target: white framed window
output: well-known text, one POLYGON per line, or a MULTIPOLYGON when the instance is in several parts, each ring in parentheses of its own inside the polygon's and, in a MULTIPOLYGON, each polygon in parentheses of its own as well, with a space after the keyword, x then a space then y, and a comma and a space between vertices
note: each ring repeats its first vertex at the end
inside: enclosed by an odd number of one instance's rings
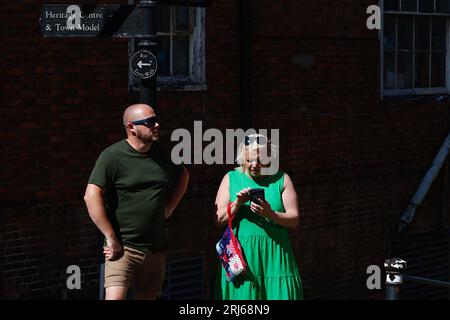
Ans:
POLYGON ((449 94, 449 63, 447 53, 450 43, 449 34, 450 0, 383 0, 381 4, 383 11, 383 26, 380 31, 381 76, 380 81, 382 96, 432 94, 449 94))
POLYGON ((157 33, 159 45, 159 50, 157 55, 158 61, 158 86, 161 90, 165 88, 171 89, 184 90, 206 90, 205 73, 205 9, 192 7, 178 6, 157 5, 157 33))

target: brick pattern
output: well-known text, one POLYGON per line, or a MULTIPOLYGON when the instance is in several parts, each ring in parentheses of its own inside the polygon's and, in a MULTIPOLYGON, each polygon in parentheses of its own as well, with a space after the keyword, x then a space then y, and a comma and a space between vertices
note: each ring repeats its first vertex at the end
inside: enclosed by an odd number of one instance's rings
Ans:
MULTIPOLYGON (((279 128, 281 135, 280 148, 281 168, 291 176, 298 190, 302 214, 300 227, 291 231, 291 239, 301 271, 307 299, 381 299, 382 291, 369 291, 365 286, 367 265, 381 265, 389 253, 391 227, 396 218, 401 214, 448 132, 448 101, 436 102, 431 99, 388 99, 380 102, 378 94, 378 34, 365 28, 365 9, 375 1, 286 1, 282 4, 263 0, 254 3, 252 68, 253 120, 255 128, 279 128)), ((64 297, 67 265, 76 264, 83 270, 82 292, 69 292, 69 298, 95 298, 97 293, 98 261, 97 233, 87 214, 82 199, 86 182, 96 158, 102 149, 122 138, 121 114, 127 103, 127 42, 123 40, 43 39, 40 34, 37 21, 43 1, 23 1, 3 5, 0 17, 2 94, 0 146, 3 155, 0 159, 1 280, 2 296, 8 298, 64 297)), ((203 121, 203 128, 239 128, 239 40, 238 1, 215 0, 207 12, 207 92, 158 92, 158 111, 163 123, 162 141, 171 147, 170 134, 176 127, 192 130, 195 119, 203 121)), ((219 265, 213 248, 222 231, 214 225, 214 198, 222 177, 232 165, 208 165, 187 165, 191 175, 189 191, 169 222, 171 240, 171 256, 205 255, 209 295, 213 292, 215 274, 219 265)), ((102 3, 122 3, 116 0, 102 3)))
POLYGON ((84 208, 78 203, 67 203, 60 205, 17 205, 13 208, 2 210, 2 275, 4 283, 3 298, 8 299, 61 299, 67 297, 76 297, 83 293, 84 298, 96 298, 98 283, 98 258, 95 253, 98 249, 98 244, 95 240, 95 230, 84 208), (81 270, 82 290, 78 292, 64 291, 67 278, 72 274, 66 271, 70 265, 78 265, 81 270))

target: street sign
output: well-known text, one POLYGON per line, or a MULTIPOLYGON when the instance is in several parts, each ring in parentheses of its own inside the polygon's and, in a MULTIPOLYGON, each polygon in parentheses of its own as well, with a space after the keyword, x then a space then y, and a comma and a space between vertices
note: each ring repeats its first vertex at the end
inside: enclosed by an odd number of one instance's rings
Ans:
POLYGON ((44 37, 83 37, 88 38, 101 37, 110 38, 114 37, 123 38, 131 38, 128 41, 129 53, 133 55, 129 62, 129 84, 132 80, 136 84, 129 92, 139 92, 139 101, 156 106, 156 74, 158 65, 156 57, 151 51, 143 50, 134 53, 136 48, 147 48, 153 51, 157 51, 157 13, 157 5, 164 5, 196 7, 208 7, 213 0, 154 0, 150 1, 142 0, 138 4, 120 5, 69 5, 47 4, 43 5, 39 21, 41 32, 44 37))
POLYGON ((157 60, 154 54, 149 51, 145 50, 140 50, 133 55, 130 61, 130 66, 132 71, 134 75, 142 79, 146 79, 150 78, 154 76, 157 70, 157 60))
POLYGON ((144 6, 137 5, 43 5, 39 21, 42 34, 46 37, 96 37, 147 38, 155 37, 156 33, 151 27, 149 11, 144 9, 144 6))
MULTIPOLYGON (((155 17, 152 16, 152 11, 144 9, 149 4, 123 5, 62 5, 44 4, 42 9, 39 21, 42 34, 46 37, 108 37, 131 38, 151 38, 156 36, 156 30, 152 30, 152 23, 150 23, 155 17)), ((205 7, 211 4, 211 0, 155 0, 154 3, 160 5, 177 5, 199 7, 205 7)))

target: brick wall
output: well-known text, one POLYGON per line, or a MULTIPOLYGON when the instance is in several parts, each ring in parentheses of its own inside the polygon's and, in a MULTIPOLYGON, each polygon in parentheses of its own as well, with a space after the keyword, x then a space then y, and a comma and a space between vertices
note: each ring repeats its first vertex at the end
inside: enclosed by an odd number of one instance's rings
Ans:
MULTIPOLYGON (((366 9, 371 1, 278 1, 254 1, 252 57, 253 127, 280 129, 281 168, 290 174, 299 192, 302 216, 299 228, 291 231, 291 238, 304 282, 306 299, 377 298, 383 297, 381 291, 369 292, 365 286, 367 265, 382 263, 389 253, 391 225, 404 209, 448 132, 448 101, 436 102, 432 99, 390 99, 379 102, 378 79, 378 33, 365 29, 366 9)), ((102 149, 123 137, 121 114, 127 103, 127 42, 123 40, 95 39, 45 39, 39 34, 38 19, 43 1, 18 1, 4 4, 0 16, 2 78, 1 91, 2 96, 0 146, 3 155, 0 159, 1 281, 3 296, 15 298, 61 298, 64 294, 67 265, 76 264, 82 268, 83 280, 81 293, 70 293, 70 297, 95 298, 97 291, 97 234, 86 212, 82 198, 87 179, 97 156, 102 149)), ((158 109, 163 122, 162 140, 169 144, 171 130, 181 127, 192 130, 194 120, 203 120, 203 128, 236 128, 240 125, 239 102, 239 62, 238 1, 215 0, 207 12, 206 54, 207 58, 207 90, 198 92, 158 92, 158 109)), ((211 293, 218 264, 213 248, 222 231, 214 226, 214 199, 220 180, 231 166, 190 165, 191 180, 188 192, 169 223, 171 231, 171 256, 203 255, 206 259, 208 286, 211 293)), ((124 1, 105 1, 101 3, 120 3, 124 1)))
POLYGON ((0 190, 1 208, 2 296, 9 298, 63 298, 67 275, 66 268, 74 263, 82 268, 82 292, 70 292, 71 297, 81 296, 95 298, 97 294, 98 262, 97 255, 97 234, 87 214, 82 199, 87 178, 97 155, 104 146, 121 138, 120 116, 127 99, 127 40, 46 39, 41 36, 38 21, 42 4, 48 1, 10 1, 2 5, 1 18, 3 25, 1 29, 2 82, 1 135, 1 156, 0 190))

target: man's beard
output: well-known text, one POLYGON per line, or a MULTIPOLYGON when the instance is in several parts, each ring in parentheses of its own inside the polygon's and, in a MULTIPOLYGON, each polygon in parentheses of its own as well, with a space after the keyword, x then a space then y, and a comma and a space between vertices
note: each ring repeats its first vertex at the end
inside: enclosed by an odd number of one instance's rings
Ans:
POLYGON ((146 136, 140 135, 136 136, 143 142, 146 143, 151 143, 159 141, 159 134, 155 135, 155 134, 150 135, 152 136, 146 136))

